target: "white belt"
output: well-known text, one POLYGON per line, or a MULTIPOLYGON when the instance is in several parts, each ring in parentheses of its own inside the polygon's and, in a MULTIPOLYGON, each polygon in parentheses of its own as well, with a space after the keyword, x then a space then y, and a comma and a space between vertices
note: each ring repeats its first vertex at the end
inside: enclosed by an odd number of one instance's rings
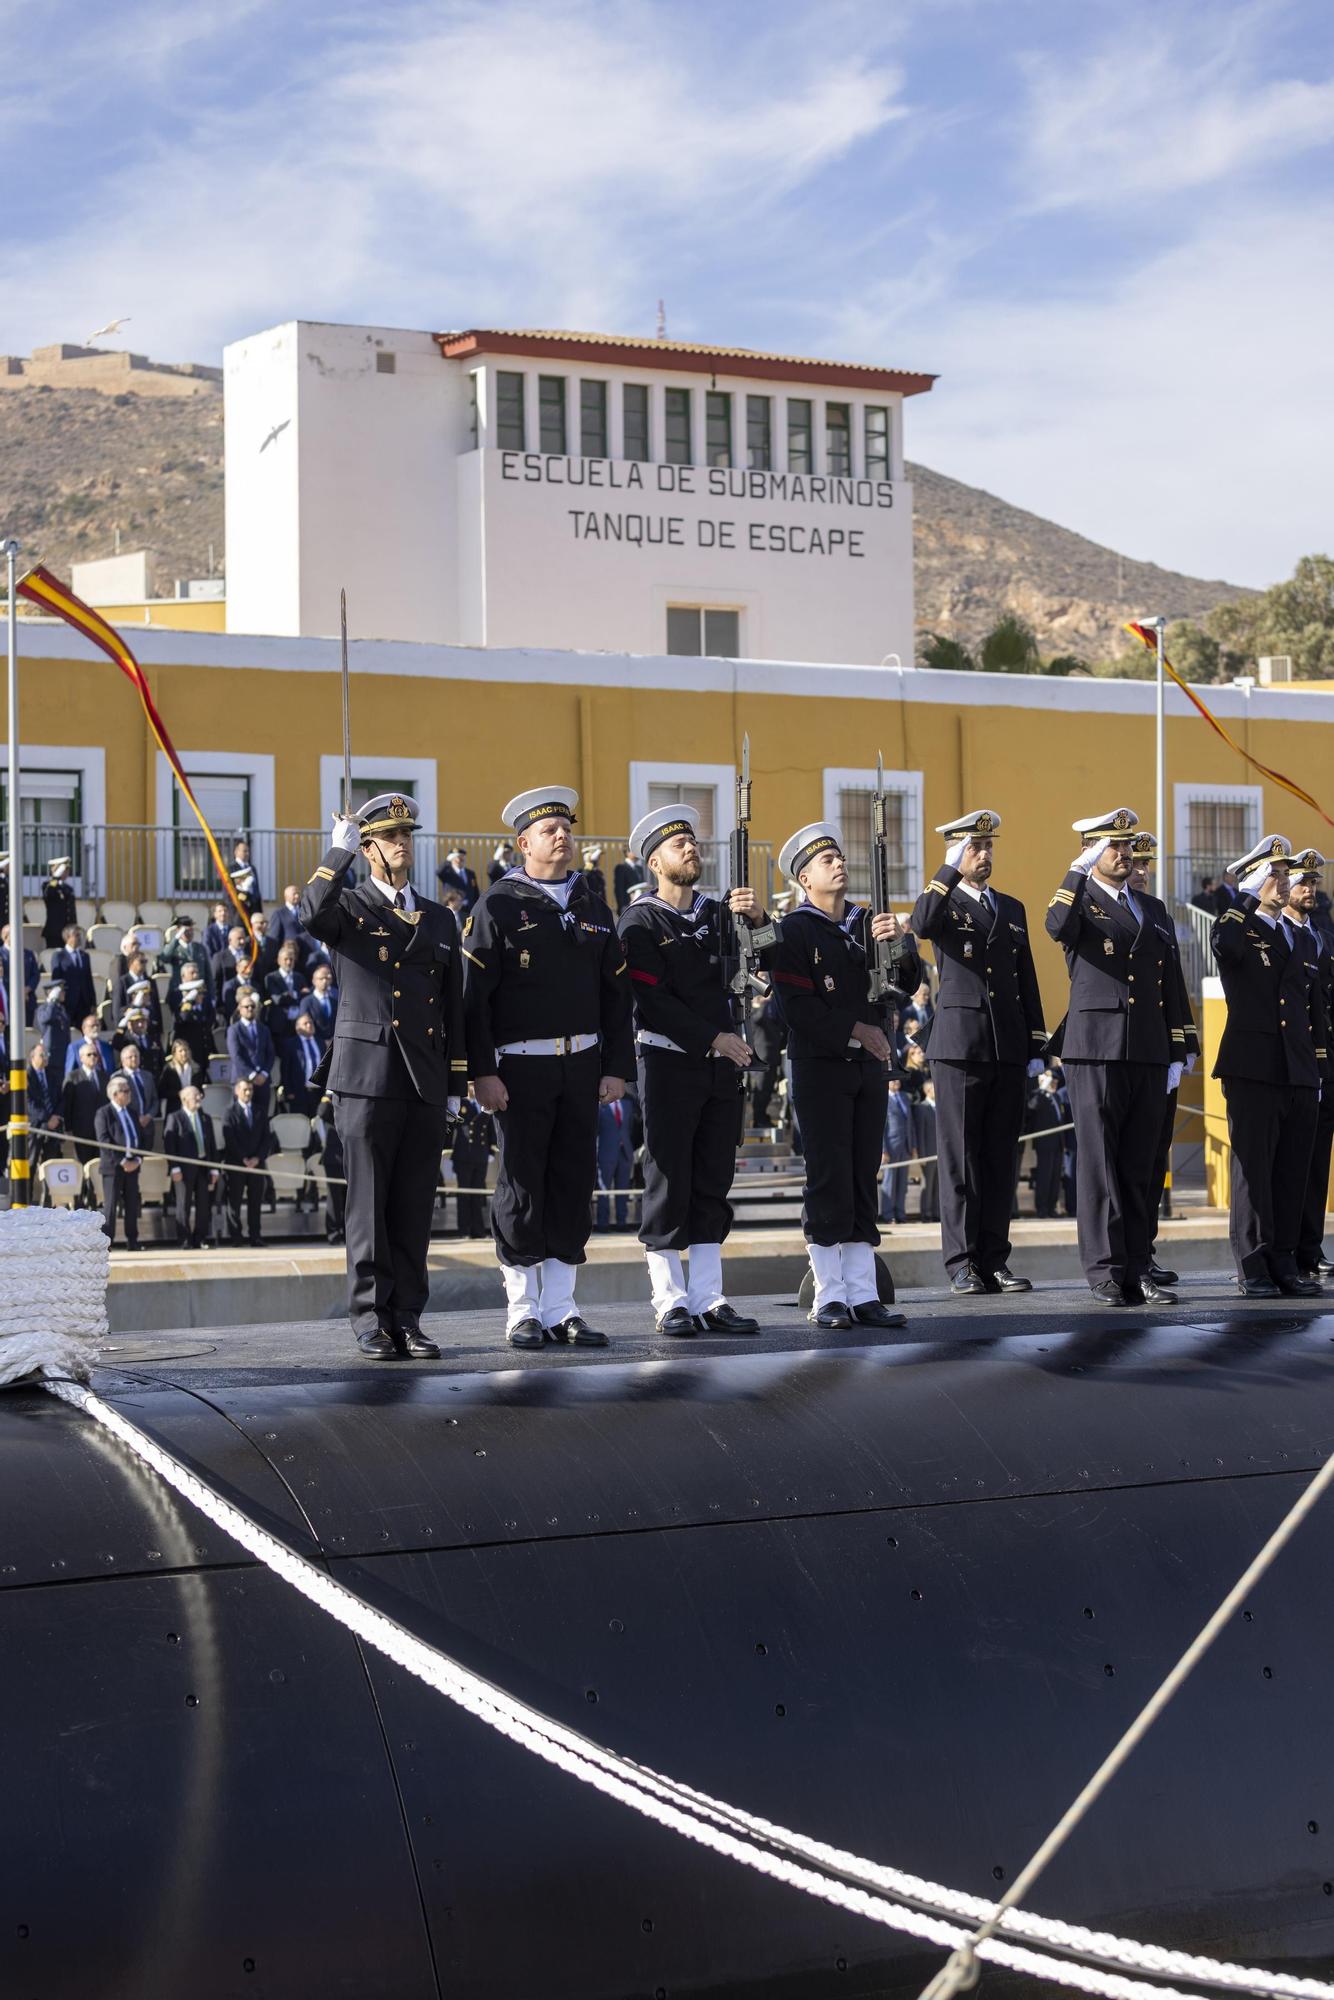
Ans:
POLYGON ((498 1046, 497 1056, 565 1056, 583 1052, 597 1045, 599 1037, 593 1034, 578 1034, 570 1036, 526 1040, 498 1046))
MULTIPOLYGON (((645 1046, 685 1054, 685 1050, 668 1037, 650 1031, 640 1030, 635 1037, 639 1046, 645 1046)), ((706 1053, 709 1057, 716 1056, 718 1052, 711 1047, 706 1053)))

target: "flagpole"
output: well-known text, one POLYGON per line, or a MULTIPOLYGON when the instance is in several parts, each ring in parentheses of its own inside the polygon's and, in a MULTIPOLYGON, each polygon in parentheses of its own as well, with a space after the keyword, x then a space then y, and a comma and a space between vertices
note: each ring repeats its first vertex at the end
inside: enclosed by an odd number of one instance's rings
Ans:
POLYGON ((17 560, 21 545, 11 537, 2 544, 6 560, 8 665, 7 687, 8 747, 9 930, 10 936, 7 1038, 10 1076, 9 1159, 9 1196, 11 1209, 29 1206, 28 1123, 26 1113, 26 1041, 23 926, 23 866, 21 821, 17 627, 17 560))
POLYGON ((1165 886, 1167 870, 1165 865, 1171 849, 1166 822, 1165 733, 1164 703, 1165 695, 1165 617, 1159 616, 1137 620, 1146 630, 1154 632, 1156 663, 1155 740, 1156 758, 1155 799, 1155 826, 1161 863, 1155 885, 1156 892, 1171 910, 1174 892, 1170 895, 1165 886))

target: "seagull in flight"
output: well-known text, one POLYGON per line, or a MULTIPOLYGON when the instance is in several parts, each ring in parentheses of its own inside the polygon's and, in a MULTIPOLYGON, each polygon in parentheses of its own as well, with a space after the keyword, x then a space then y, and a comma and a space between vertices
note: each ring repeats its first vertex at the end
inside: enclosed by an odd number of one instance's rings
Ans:
POLYGON ((269 447, 290 424, 292 420, 289 418, 271 428, 271 429, 259 448, 261 454, 269 447))
POLYGON ((130 316, 124 316, 112 320, 88 336, 83 344, 90 345, 95 341, 103 337, 113 334, 130 321, 130 316))

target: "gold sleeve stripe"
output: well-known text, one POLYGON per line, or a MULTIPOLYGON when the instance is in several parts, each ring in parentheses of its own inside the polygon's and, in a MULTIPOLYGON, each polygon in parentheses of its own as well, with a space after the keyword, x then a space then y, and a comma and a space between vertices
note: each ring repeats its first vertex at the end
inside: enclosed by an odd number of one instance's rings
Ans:
POLYGON ((616 967, 616 974, 618 975, 626 971, 627 967, 626 962, 623 961, 620 965, 616 967))
POLYGON ((927 891, 943 895, 949 894, 946 886, 937 880, 933 879, 927 885, 927 891))
POLYGON ((1184 1042, 1185 1038, 1184 1030, 1173 1028, 1170 1032, 1172 1040, 1184 1042))
POLYGON ((451 1061, 449 1067, 453 1070, 466 1070, 467 1066, 466 1059, 456 1059, 451 1061))
POLYGON ((481 969, 485 969, 484 961, 468 950, 464 946, 463 950, 464 956, 481 969))
POLYGON ((312 876, 308 879, 308 883, 318 880, 334 880, 335 876, 333 871, 322 865, 317 868, 312 876))

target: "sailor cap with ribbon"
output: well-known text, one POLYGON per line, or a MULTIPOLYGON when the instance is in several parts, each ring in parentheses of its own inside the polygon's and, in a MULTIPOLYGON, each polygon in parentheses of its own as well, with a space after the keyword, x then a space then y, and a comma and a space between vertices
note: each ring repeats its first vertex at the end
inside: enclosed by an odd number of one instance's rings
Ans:
POLYGON ((402 793, 386 792, 367 801, 354 816, 359 826, 363 840, 368 836, 415 833, 420 828, 420 813, 415 801, 402 793))
POLYGON ((1072 823, 1072 830, 1081 835, 1086 843, 1107 839, 1114 840, 1128 839, 1139 825, 1138 815, 1130 808, 1118 807, 1110 811, 1072 823))
POLYGON ((1131 855, 1135 860, 1148 861, 1156 859, 1158 848, 1157 834, 1147 830, 1139 830, 1133 836, 1130 842, 1131 855))
POLYGON ((1326 857, 1317 850, 1313 847, 1291 854, 1289 861, 1290 875, 1295 880, 1318 875, 1326 865, 1326 857))
POLYGON ((1266 862, 1287 865, 1291 854, 1291 843, 1282 836, 1267 834, 1260 839, 1248 853, 1229 864, 1228 871, 1239 878, 1266 862))
POLYGON ((963 814, 954 821, 934 828, 937 833, 948 837, 952 842, 962 838, 990 838, 999 833, 1002 823, 1000 814, 990 809, 982 809, 963 814))
POLYGON ((794 880, 799 880, 800 874, 817 855, 832 849, 842 854, 842 836, 839 828, 834 822, 816 822, 803 827, 791 836, 780 851, 779 862, 780 870, 794 880))
POLYGON ((526 791, 512 798, 503 809, 501 818, 518 835, 546 818, 562 818, 573 825, 579 800, 578 792, 565 786, 550 786, 526 791))
POLYGON ((650 811, 637 822, 631 832, 628 844, 630 853, 642 863, 664 841, 683 833, 697 840, 700 814, 696 808, 677 803, 650 811))

